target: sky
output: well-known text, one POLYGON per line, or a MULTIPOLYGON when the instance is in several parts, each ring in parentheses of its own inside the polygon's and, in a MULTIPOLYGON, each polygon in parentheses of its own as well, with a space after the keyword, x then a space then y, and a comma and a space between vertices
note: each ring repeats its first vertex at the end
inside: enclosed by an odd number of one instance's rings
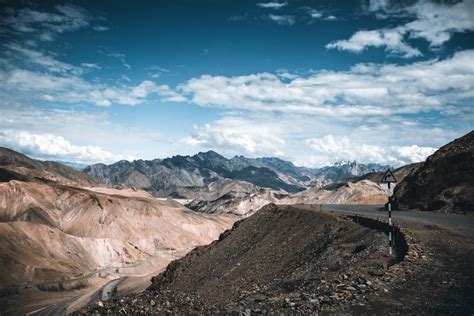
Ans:
POLYGON ((397 166, 423 160, 442 145, 474 129, 474 0, 453 1, 373 0, 341 1, 292 0, 282 1, 173 0, 163 1, 10 1, 0 0, 0 146, 8 147, 36 158, 90 164, 99 162, 110 163, 123 159, 152 159, 214 150, 227 157, 242 155, 249 157, 275 156, 307 167, 319 167, 346 160, 397 166))

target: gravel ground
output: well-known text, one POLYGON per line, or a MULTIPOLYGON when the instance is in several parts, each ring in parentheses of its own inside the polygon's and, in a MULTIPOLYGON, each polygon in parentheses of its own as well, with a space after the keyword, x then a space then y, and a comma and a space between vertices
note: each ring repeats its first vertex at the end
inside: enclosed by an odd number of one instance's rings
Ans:
POLYGON ((236 224, 233 229, 222 234, 219 240, 207 246, 197 248, 181 259, 171 263, 165 272, 153 278, 153 284, 145 292, 93 304, 77 314, 235 314, 288 313, 342 312, 368 314, 394 313, 399 314, 441 314, 472 315, 473 311, 474 244, 471 237, 435 226, 406 221, 396 223, 400 229, 397 233, 396 254, 391 257, 387 255, 386 225, 380 222, 338 215, 292 206, 279 206, 269 205, 253 216, 236 224))

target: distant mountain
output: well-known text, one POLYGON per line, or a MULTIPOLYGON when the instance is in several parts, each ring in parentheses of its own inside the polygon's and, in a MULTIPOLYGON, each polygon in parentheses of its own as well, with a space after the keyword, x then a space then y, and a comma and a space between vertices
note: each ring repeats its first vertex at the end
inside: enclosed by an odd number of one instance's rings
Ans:
POLYGON ((371 171, 385 170, 387 166, 359 164, 355 162, 338 164, 320 169, 314 169, 296 166, 292 163, 278 158, 269 157, 261 158, 249 158, 238 156, 228 159, 213 151, 199 153, 193 156, 174 156, 170 158, 150 160, 136 160, 131 162, 123 160, 110 165, 100 164, 92 165, 84 169, 86 173, 110 185, 120 185, 142 189, 152 193, 159 197, 170 197, 192 198, 193 192, 198 188, 203 188, 213 182, 224 179, 229 179, 249 182, 257 186, 278 190, 283 190, 290 193, 298 192, 310 187, 319 187, 331 183, 362 175, 371 171))
POLYGON ((396 187, 394 193, 394 203, 396 208, 401 209, 417 209, 423 211, 436 211, 450 213, 474 213, 474 131, 471 132, 453 141, 442 147, 432 155, 417 169, 413 171, 400 183, 396 187))
POLYGON ((242 159, 227 159, 213 151, 199 153, 193 156, 175 156, 161 160, 157 159, 148 161, 138 160, 132 162, 122 161, 109 165, 97 164, 85 168, 84 172, 111 185, 121 185, 143 189, 150 192, 159 197, 173 196, 186 198, 189 196, 180 194, 182 188, 202 188, 215 181, 225 179, 242 180, 260 186, 268 187, 278 190, 282 189, 289 192, 302 191, 305 187, 286 180, 275 170, 256 163, 251 163, 242 159))
POLYGON ((63 165, 65 165, 79 171, 81 171, 88 166, 87 164, 79 163, 68 161, 56 160, 58 161, 53 161, 59 163, 63 165))
MULTIPOLYGON (((355 183, 359 182, 363 180, 368 180, 372 182, 380 184, 382 178, 386 171, 386 167, 381 165, 382 171, 376 171, 367 173, 363 175, 347 179, 343 181, 330 184, 323 187, 324 189, 329 190, 334 190, 340 187, 345 185, 349 181, 355 183)), ((393 173, 399 184, 408 174, 420 167, 424 163, 420 162, 418 163, 414 163, 403 166, 392 170, 393 173)))
POLYGON ((313 175, 318 178, 322 178, 330 180, 334 182, 342 182, 352 178, 359 177, 371 172, 384 171, 390 167, 388 165, 372 164, 361 164, 355 161, 351 162, 338 162, 331 166, 324 167, 316 170, 313 175))

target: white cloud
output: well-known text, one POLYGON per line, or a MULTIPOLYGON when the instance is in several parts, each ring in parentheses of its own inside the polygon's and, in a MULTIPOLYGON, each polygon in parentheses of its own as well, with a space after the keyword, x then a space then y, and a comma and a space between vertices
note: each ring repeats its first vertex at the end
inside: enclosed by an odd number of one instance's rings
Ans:
MULTIPOLYGON (((112 153, 110 162, 124 158, 133 158, 137 157, 151 159, 164 152, 168 153, 169 143, 160 148, 160 135, 156 128, 151 129, 141 125, 135 126, 128 122, 114 123, 108 110, 95 110, 90 112, 68 109, 63 106, 61 109, 53 108, 28 106, 21 102, 10 101, 0 92, 0 114, 0 132, 7 133, 3 138, 3 145, 20 151, 26 154, 45 159, 60 160, 77 160, 72 155, 70 159, 65 159, 64 153, 54 156, 46 157, 45 153, 37 152, 32 146, 27 153, 27 147, 19 147, 18 136, 26 133, 28 139, 29 135, 49 135, 60 136, 73 145, 82 147, 93 146, 112 153)), ((90 163, 104 161, 106 157, 111 157, 107 155, 103 157, 91 158, 90 163)))
POLYGON ((98 52, 105 55, 106 56, 115 58, 119 60, 125 68, 126 70, 130 70, 132 68, 131 65, 126 62, 126 55, 122 53, 118 52, 110 51, 105 51, 99 50, 98 52))
POLYGON ((93 29, 96 31, 101 32, 108 31, 109 29, 108 27, 100 25, 96 25, 92 27, 94 28, 93 29))
POLYGON ((88 26, 90 22, 93 18, 89 16, 85 10, 77 6, 67 4, 65 5, 59 5, 55 6, 55 12, 49 12, 27 8, 15 10, 10 8, 7 16, 3 18, 4 22, 2 24, 14 30, 14 31, 26 34, 37 34, 41 40, 50 41, 54 40, 57 35, 65 32, 74 31, 88 26))
POLYGON ((293 16, 287 15, 281 15, 269 14, 268 16, 270 20, 280 25, 292 25, 295 23, 295 19, 293 16))
POLYGON ((320 71, 307 76, 298 75, 289 81, 275 74, 263 73, 232 77, 204 75, 198 78, 194 78, 178 86, 177 90, 195 104, 208 107, 217 107, 265 112, 304 113, 326 117, 353 118, 376 116, 388 116, 396 114, 410 114, 434 111, 443 111, 451 106, 457 106, 458 111, 469 111, 469 107, 462 102, 472 97, 474 86, 474 66, 471 62, 474 58, 474 50, 469 50, 456 53, 452 58, 444 60, 434 60, 404 65, 392 65, 360 64, 355 66, 349 71, 320 71))
POLYGON ((382 163, 397 166, 415 162, 424 161, 429 155, 433 154, 436 148, 430 147, 421 147, 416 145, 404 146, 384 146, 360 143, 353 141, 347 136, 336 138, 330 134, 320 138, 311 138, 307 139, 306 143, 317 155, 312 157, 312 164, 322 166, 343 160, 351 160, 362 161, 368 163, 382 163))
POLYGON ((93 63, 81 63, 81 66, 87 69, 93 69, 100 70, 101 68, 102 67, 97 64, 93 63))
POLYGON ((391 6, 390 0, 369 0, 368 9, 370 12, 385 11, 389 10, 389 9, 391 6))
POLYGON ((132 89, 132 95, 141 98, 145 98, 149 95, 155 93, 159 95, 164 101, 183 102, 187 101, 187 99, 173 90, 167 85, 156 85, 153 81, 145 80, 139 85, 132 89))
POLYGON ((275 9, 279 9, 287 5, 289 3, 285 2, 267 2, 265 3, 257 3, 257 6, 264 8, 275 9))
POLYGON ((161 75, 165 73, 169 73, 170 72, 168 69, 158 66, 154 66, 147 68, 151 71, 149 74, 150 77, 154 79, 161 77, 161 75))
POLYGON ((363 31, 357 31, 349 40, 341 40, 330 43, 326 45, 326 48, 344 50, 360 53, 368 47, 370 46, 375 47, 385 47, 388 52, 406 58, 421 56, 422 54, 419 50, 408 45, 403 39, 404 33, 403 29, 381 29, 383 30, 363 31))
POLYGON ((437 127, 422 124, 422 122, 412 118, 394 117, 384 119, 375 117, 354 123, 330 119, 320 119, 305 115, 285 114, 275 115, 270 113, 264 114, 259 113, 251 116, 234 113, 210 123, 199 126, 194 125, 190 136, 181 139, 180 143, 192 153, 201 150, 213 149, 227 156, 239 155, 243 154, 250 157, 275 156, 292 161, 300 165, 311 167, 319 167, 343 160, 356 160, 363 163, 383 163, 397 166, 417 161, 421 161, 431 154, 435 148, 461 135, 465 131, 454 130, 447 126, 437 127))
POLYGON ((323 11, 314 9, 314 8, 308 6, 304 6, 304 7, 299 8, 303 10, 308 14, 311 19, 318 20, 328 20, 326 21, 336 20, 337 18, 333 15, 327 15, 327 13, 323 11))
POLYGON ((417 16, 417 19, 405 25, 405 27, 411 36, 417 38, 423 38, 430 42, 431 46, 439 46, 451 38, 454 33, 469 31, 474 31, 474 0, 464 0, 452 5, 440 3, 442 4, 427 2, 420 2, 408 9, 417 16))
POLYGON ((366 31, 358 31, 347 40, 339 40, 328 44, 325 48, 344 50, 355 52, 360 52, 368 47, 384 47, 391 53, 399 55, 406 58, 421 56, 421 52, 407 44, 404 38, 420 38, 424 39, 430 43, 431 47, 438 47, 450 39, 454 33, 469 31, 474 31, 474 0, 464 0, 454 4, 435 3, 424 1, 418 2, 413 5, 402 10, 399 8, 391 9, 389 1, 370 1, 369 10, 386 14, 407 16, 408 15, 413 17, 412 21, 403 25, 392 28, 388 28, 366 31))
MULTIPOLYGON (((47 55, 40 51, 26 48, 14 43, 11 43, 3 45, 8 49, 9 57, 18 59, 29 63, 34 65, 38 65, 49 71, 54 73, 79 75, 83 73, 83 69, 57 60, 52 57, 47 55)), ((97 67, 96 65, 92 66, 94 64, 82 64, 89 68, 93 67, 97 67)))
MULTIPOLYGON (((136 86, 124 87, 109 86, 105 84, 95 83, 91 83, 73 74, 69 75, 65 74, 60 75, 44 73, 21 69, 12 69, 10 70, 0 70, 0 81, 5 89, 12 91, 16 90, 31 93, 33 97, 41 97, 44 101, 54 102, 77 103, 90 103, 100 106, 111 106, 113 103, 125 105, 137 105, 146 101, 148 97, 155 95, 159 96, 162 101, 185 102, 185 98, 165 85, 157 85, 153 82, 146 80, 136 86)), ((58 64, 52 63, 48 68, 62 66, 62 63, 58 64)), ((65 69, 57 68, 61 71, 65 69)))
POLYGON ((47 133, 43 133, 39 134, 26 131, 8 130, 0 131, 0 145, 5 146, 24 153, 30 154, 37 158, 44 159, 66 160, 68 161, 85 163, 98 162, 113 162, 122 159, 129 159, 134 157, 126 157, 114 154, 98 146, 90 146, 92 145, 81 146, 72 144, 63 137, 47 133))
POLYGON ((192 146, 201 146, 205 148, 212 148, 226 154, 244 154, 252 156, 266 155, 277 156, 281 156, 285 141, 267 124, 256 125, 254 122, 238 117, 225 117, 212 124, 207 124, 202 127, 194 126, 194 132, 192 136, 182 139, 181 143, 192 146))

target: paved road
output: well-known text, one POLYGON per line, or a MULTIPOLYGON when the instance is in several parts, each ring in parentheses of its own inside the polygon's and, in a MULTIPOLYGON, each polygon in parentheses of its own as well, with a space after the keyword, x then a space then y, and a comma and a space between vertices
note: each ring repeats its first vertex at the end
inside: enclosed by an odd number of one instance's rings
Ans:
POLYGON ((70 304, 80 297, 81 296, 74 296, 76 297, 71 297, 64 300, 58 302, 52 305, 39 310, 28 313, 26 315, 47 316, 55 315, 59 316, 64 314, 66 309, 68 306, 70 304))
MULTIPOLYGON (((392 217, 396 225, 396 220, 406 220, 441 226, 454 231, 474 237, 474 216, 451 214, 442 214, 430 212, 408 211, 392 211, 392 217)), ((348 205, 324 204, 321 209, 325 211, 349 214, 355 214, 372 217, 383 219, 383 218, 387 218, 387 211, 380 210, 384 205, 348 205)), ((319 209, 321 205, 311 205, 312 208, 319 209)))
POLYGON ((116 287, 121 280, 121 278, 116 278, 118 279, 115 279, 106 284, 103 288, 101 298, 102 301, 106 301, 110 299, 112 297, 116 287))

